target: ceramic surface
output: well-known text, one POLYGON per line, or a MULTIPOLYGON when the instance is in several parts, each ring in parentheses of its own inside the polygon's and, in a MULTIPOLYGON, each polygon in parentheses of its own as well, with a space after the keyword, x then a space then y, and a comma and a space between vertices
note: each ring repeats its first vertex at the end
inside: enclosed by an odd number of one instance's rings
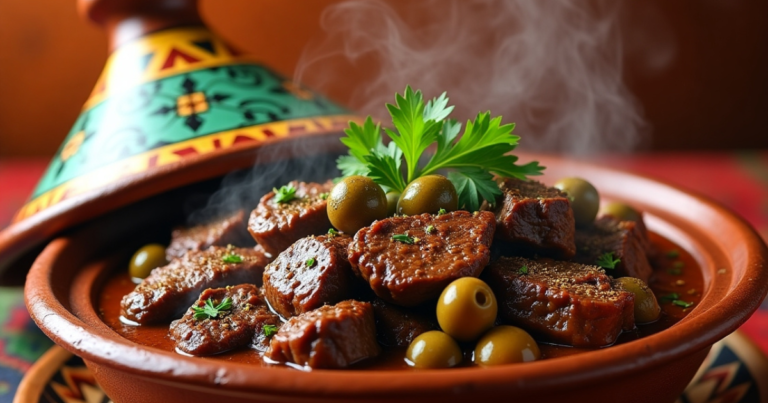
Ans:
MULTIPOLYGON (((697 374, 676 403, 713 403, 727 401, 731 403, 768 403, 768 358, 745 336, 737 331, 714 345, 697 374)), ((51 349, 28 373, 19 390, 14 403, 65 403, 75 401, 89 403, 112 403, 90 373, 82 359, 57 346, 51 349)))
POLYGON ((702 268, 706 290, 701 301, 683 321, 668 330, 628 343, 583 354, 544 361, 486 369, 470 368, 435 371, 320 371, 302 372, 285 368, 260 368, 217 360, 186 357, 125 341, 102 322, 91 302, 104 276, 103 252, 127 246, 126 241, 139 242, 148 225, 160 225, 162 218, 178 207, 178 200, 147 200, 153 208, 108 215, 81 230, 51 242, 32 267, 26 287, 27 306, 36 322, 56 343, 83 357, 104 389, 117 403, 134 402, 173 401, 195 402, 226 399, 229 403, 273 400, 325 402, 335 401, 425 401, 446 402, 514 395, 516 401, 554 402, 566 399, 591 402, 614 401, 618 395, 625 402, 670 402, 679 397, 715 342, 734 331, 755 310, 768 291, 767 247, 747 224, 718 205, 668 185, 634 175, 552 157, 523 155, 520 160, 538 159, 548 167, 545 182, 577 173, 595 184, 605 199, 624 200, 646 212, 648 228, 680 245, 696 257, 702 268))

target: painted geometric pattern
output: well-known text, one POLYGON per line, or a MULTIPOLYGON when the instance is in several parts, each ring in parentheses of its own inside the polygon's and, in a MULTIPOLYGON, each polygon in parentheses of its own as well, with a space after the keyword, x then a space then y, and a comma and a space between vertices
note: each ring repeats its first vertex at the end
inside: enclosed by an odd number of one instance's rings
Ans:
POLYGON ((112 403, 95 380, 88 368, 84 366, 83 362, 78 356, 72 356, 47 383, 40 397, 39 403, 112 403))
POLYGON ((706 371, 688 387, 683 395, 677 402, 682 403, 757 403, 761 402, 756 380, 751 372, 737 354, 726 344, 722 344, 722 348, 717 352, 715 348, 709 355, 718 354, 710 363, 706 371))
MULTIPOLYGON (((31 200, 14 218, 18 221, 71 196, 101 187, 125 176, 114 174, 116 164, 168 146, 235 130, 255 131, 261 127, 263 136, 269 137, 276 131, 265 126, 289 122, 303 127, 303 134, 329 132, 328 128, 313 124, 320 118, 353 119, 344 109, 288 80, 265 67, 245 61, 207 30, 200 28, 184 28, 159 32, 122 47, 112 55, 89 101, 35 189, 31 200), (111 166, 112 171, 101 172, 111 166)), ((138 172, 161 165, 156 162, 145 164, 138 172)), ((216 148, 225 148, 234 144, 220 142, 216 148)))

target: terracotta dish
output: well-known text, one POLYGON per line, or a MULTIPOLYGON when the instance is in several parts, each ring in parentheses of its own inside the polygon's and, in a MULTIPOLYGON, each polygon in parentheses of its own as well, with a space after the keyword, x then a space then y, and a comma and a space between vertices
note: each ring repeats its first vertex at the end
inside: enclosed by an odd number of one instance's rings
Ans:
MULTIPOLYGON (((595 184, 604 198, 624 201, 646 212, 648 228, 691 253, 702 268, 705 286, 701 302, 685 318, 671 328, 634 341, 594 351, 530 363, 489 368, 459 368, 447 370, 395 371, 378 369, 304 372, 284 367, 269 368, 185 356, 133 343, 119 336, 101 320, 95 305, 100 288, 115 269, 124 270, 125 253, 169 228, 183 200, 198 189, 184 188, 170 191, 116 211, 52 241, 39 256, 31 270, 25 287, 27 306, 36 323, 58 344, 83 358, 102 388, 116 403, 139 402, 238 402, 271 401, 333 402, 346 401, 465 402, 469 399, 513 398, 517 401, 548 402, 575 401, 673 402, 695 374, 713 344, 738 328, 756 309, 768 291, 768 248, 743 220, 709 200, 653 180, 605 168, 553 157, 522 155, 521 160, 539 159, 547 168, 543 182, 550 183, 560 177, 578 175, 595 184)), ((227 167, 229 159, 220 158, 218 169, 227 167)))

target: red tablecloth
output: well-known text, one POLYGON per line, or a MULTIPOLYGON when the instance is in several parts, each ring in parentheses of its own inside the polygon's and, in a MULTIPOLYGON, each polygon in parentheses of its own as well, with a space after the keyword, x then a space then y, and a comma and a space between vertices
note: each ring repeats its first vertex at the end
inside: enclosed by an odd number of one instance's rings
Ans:
MULTIPOLYGON (((768 241, 768 150, 762 151, 661 153, 593 157, 592 162, 655 177, 705 195, 729 207, 753 225, 763 237, 768 241)), ((6 397, 15 395, 15 387, 23 373, 48 344, 35 329, 24 308, 20 289, 0 288, 0 382, 0 403, 6 397)), ((6 226, 15 212, 28 197, 47 164, 47 160, 18 159, 14 160, 0 160, 0 228, 6 226)), ((741 329, 768 354, 768 302, 764 302, 762 306, 741 329)))

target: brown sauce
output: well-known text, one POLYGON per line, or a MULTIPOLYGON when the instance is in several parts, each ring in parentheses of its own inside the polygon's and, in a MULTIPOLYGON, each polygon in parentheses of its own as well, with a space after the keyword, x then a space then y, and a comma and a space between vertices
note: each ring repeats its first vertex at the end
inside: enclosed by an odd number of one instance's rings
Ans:
MULTIPOLYGON (((680 320, 701 301, 704 283, 701 269, 691 255, 670 241, 653 233, 649 233, 652 242, 659 251, 658 257, 651 262, 654 269, 654 273, 649 284, 660 303, 662 310, 659 320, 650 324, 638 325, 634 331, 622 333, 616 344, 624 343, 659 332, 670 327, 680 320), (677 294, 679 300, 694 304, 687 308, 672 303, 670 299, 663 298, 673 293, 677 294), (670 256, 670 252, 680 254, 676 257, 670 256)), ((103 321, 115 331, 127 339, 139 344, 167 351, 175 351, 175 345, 169 334, 168 325, 148 326, 129 326, 120 322, 120 302, 123 296, 131 292, 135 286, 125 270, 114 268, 119 272, 109 279, 99 295, 98 308, 103 321)), ((386 349, 379 357, 357 364, 352 368, 399 369, 410 369, 404 362, 405 348, 386 349)), ((242 349, 200 359, 215 359, 264 366, 274 365, 263 362, 259 352, 251 349, 242 349)), ((548 359, 582 353, 593 350, 539 343, 543 359, 548 359)), ((464 346, 466 365, 471 365, 472 345, 464 346)))

